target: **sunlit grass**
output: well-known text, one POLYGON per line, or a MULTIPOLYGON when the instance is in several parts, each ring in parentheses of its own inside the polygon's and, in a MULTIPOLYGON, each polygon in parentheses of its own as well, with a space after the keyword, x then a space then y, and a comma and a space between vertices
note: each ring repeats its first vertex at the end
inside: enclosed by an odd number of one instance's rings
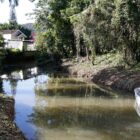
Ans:
POLYGON ((56 84, 54 83, 65 84, 86 84, 86 82, 84 82, 82 78, 51 78, 49 79, 49 83, 50 83, 54 84, 52 83, 56 84))
POLYGON ((95 73, 106 68, 110 68, 121 67, 125 68, 126 66, 126 64, 123 58, 123 56, 121 52, 117 52, 115 53, 109 53, 101 55, 97 55, 95 56, 94 65, 92 64, 92 60, 85 61, 88 59, 84 58, 80 58, 80 60, 78 61, 73 61, 77 59, 73 59, 69 61, 64 60, 64 64, 68 64, 70 65, 69 68, 70 69, 73 71, 79 72, 80 71, 84 73, 84 71, 88 73, 92 72, 96 72, 95 73))
POLYGON ((140 63, 137 64, 133 66, 128 70, 132 71, 140 71, 140 63))
POLYGON ((95 65, 102 66, 109 65, 107 66, 113 67, 117 66, 124 65, 123 57, 121 53, 119 52, 115 53, 110 53, 102 55, 96 56, 95 63, 95 65))

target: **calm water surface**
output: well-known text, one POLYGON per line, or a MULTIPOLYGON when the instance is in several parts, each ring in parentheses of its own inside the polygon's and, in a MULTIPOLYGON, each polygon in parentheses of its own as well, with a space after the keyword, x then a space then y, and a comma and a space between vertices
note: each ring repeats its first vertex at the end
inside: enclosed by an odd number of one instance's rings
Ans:
POLYGON ((10 71, 1 75, 2 82, 1 83, 3 88, 1 89, 4 93, 14 97, 15 99, 15 121, 18 126, 29 140, 92 140, 140 140, 140 119, 136 111, 134 106, 135 102, 134 95, 131 96, 126 93, 118 93, 103 89, 95 85, 89 83, 89 84, 84 83, 81 79, 73 78, 69 78, 61 76, 51 76, 43 72, 35 66, 31 68, 21 69, 10 71))

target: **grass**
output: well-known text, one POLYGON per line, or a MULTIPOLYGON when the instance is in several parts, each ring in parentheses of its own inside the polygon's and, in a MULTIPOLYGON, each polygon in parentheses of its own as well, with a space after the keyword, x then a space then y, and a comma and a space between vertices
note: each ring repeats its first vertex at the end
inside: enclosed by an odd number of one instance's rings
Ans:
POLYGON ((95 61, 95 65, 102 66, 108 66, 111 67, 109 66, 113 67, 126 65, 125 64, 123 60, 123 55, 122 57, 121 53, 117 52, 119 53, 110 53, 102 55, 96 57, 95 61))
POLYGON ((129 68, 129 71, 140 71, 140 63, 137 64, 129 68))
POLYGON ((52 78, 54 79, 50 79, 49 82, 53 84, 58 84, 56 83, 63 84, 85 84, 87 83, 83 82, 81 78, 52 78))
POLYGON ((63 66, 67 68, 68 66, 68 71, 71 73, 77 73, 76 75, 84 77, 83 76, 83 75, 87 76, 98 73, 100 71, 104 69, 113 68, 121 68, 121 69, 126 67, 124 61, 123 62, 123 57, 121 53, 119 52, 115 53, 110 53, 102 55, 97 55, 95 58, 94 64, 93 66, 92 61, 87 61, 87 59, 82 57, 82 58, 79 59, 79 61, 76 61, 76 59, 68 60, 63 60, 63 66))

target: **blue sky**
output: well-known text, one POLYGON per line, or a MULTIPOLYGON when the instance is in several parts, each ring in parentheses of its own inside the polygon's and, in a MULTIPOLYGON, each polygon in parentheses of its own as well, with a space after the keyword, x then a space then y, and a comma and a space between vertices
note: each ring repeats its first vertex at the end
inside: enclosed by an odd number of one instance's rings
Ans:
MULTIPOLYGON (((29 23, 33 23, 34 21, 35 20, 31 19, 27 16, 25 15, 28 13, 32 13, 33 11, 34 8, 35 10, 35 4, 31 2, 28 0, 19 0, 19 5, 20 6, 16 7, 16 10, 17 20, 19 24, 29 23)), ((9 5, 8 1, 10 0, 5 0, 5 2, 1 3, 0 4, 0 23, 4 23, 8 22, 9 16, 9 9, 10 11, 9 6, 9 5)))

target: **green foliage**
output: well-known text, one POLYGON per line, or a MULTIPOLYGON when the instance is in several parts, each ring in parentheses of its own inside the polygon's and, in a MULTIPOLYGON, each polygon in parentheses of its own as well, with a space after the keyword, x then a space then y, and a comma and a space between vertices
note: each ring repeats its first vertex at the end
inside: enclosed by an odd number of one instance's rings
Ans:
POLYGON ((3 23, 5 24, 0 24, 0 30, 11 30, 19 28, 18 27, 18 25, 17 24, 9 23, 3 23))
MULTIPOLYGON (((108 52, 115 48, 113 42, 115 42, 114 34, 112 32, 111 24, 112 12, 114 8, 114 5, 112 4, 112 0, 108 1, 104 1, 98 0, 100 1, 96 1, 96 3, 92 4, 87 8, 79 14, 71 16, 71 22, 72 22, 74 27, 74 31, 76 39, 78 45, 77 46, 78 48, 82 46, 83 42, 84 44, 85 50, 87 50, 85 54, 90 55, 87 53, 91 52, 93 61, 94 61, 95 53, 99 53, 99 54, 108 52), (81 37, 83 40, 82 45, 81 42, 81 37)), ((81 50, 81 49, 82 48, 78 49, 81 50)))
MULTIPOLYGON (((37 19, 36 24, 37 22, 36 26, 39 32, 41 32, 42 35, 40 36, 44 37, 44 35, 46 35, 46 39, 43 44, 43 49, 44 51, 44 46, 50 51, 56 52, 63 56, 67 57, 75 53, 74 41, 74 37, 71 24, 69 18, 64 18, 63 13, 64 15, 64 11, 69 4, 69 1, 63 0, 64 1, 59 1, 55 0, 51 1, 41 0, 38 4, 38 8, 36 11, 37 19), (46 10, 43 10, 44 9, 46 10)), ((40 45, 42 45, 41 43, 40 45)))
POLYGON ((139 49, 140 41, 139 35, 140 33, 140 1, 136 0, 117 0, 116 3, 116 9, 115 9, 113 18, 112 22, 115 28, 117 28, 117 30, 120 36, 120 40, 118 41, 121 41, 123 45, 124 52, 124 56, 126 60, 130 62, 130 59, 134 61, 140 61, 140 47, 139 49))
MULTIPOLYGON (((4 49, 0 48, 0 67, 1 65, 2 66, 3 63, 6 57, 6 51, 4 49)), ((2 67, 0 69, 1 72, 2 67)))
POLYGON ((5 55, 6 54, 4 48, 3 50, 4 44, 4 39, 2 35, 0 33, 0 64, 1 66, 3 59, 4 61, 5 55))
POLYGON ((45 53, 51 52, 52 54, 56 52, 62 56, 68 57, 77 55, 77 57, 81 56, 85 56, 89 59, 95 60, 95 54, 103 54, 118 50, 123 52, 124 57, 126 62, 132 61, 133 62, 140 62, 140 30, 139 32, 140 26, 140 2, 137 0, 79 0, 50 0, 52 1, 46 0, 40 0, 37 5, 36 12, 35 11, 36 19, 36 27, 38 30, 40 38, 39 40, 40 46, 38 49, 42 49, 45 53))
POLYGON ((0 47, 3 47, 4 43, 4 39, 2 35, 0 33, 0 47))

